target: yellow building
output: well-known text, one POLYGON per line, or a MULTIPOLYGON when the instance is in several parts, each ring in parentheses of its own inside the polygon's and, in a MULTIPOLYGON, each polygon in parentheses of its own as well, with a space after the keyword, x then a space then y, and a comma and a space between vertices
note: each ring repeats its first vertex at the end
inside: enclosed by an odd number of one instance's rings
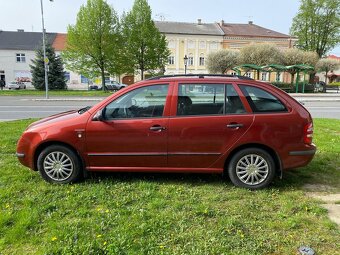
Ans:
POLYGON ((207 55, 211 52, 219 50, 223 48, 223 32, 219 25, 215 23, 202 23, 200 18, 197 23, 173 22, 155 21, 155 24, 162 34, 165 34, 168 42, 168 47, 171 53, 166 68, 166 74, 185 74, 185 70, 187 74, 196 74, 207 73, 205 62, 207 55), (185 68, 184 61, 185 55, 187 58, 187 65, 185 68))
MULTIPOLYGON (((208 73, 205 64, 206 57, 210 52, 222 49, 239 49, 252 43, 269 43, 273 44, 282 49, 292 48, 296 40, 288 35, 256 25, 251 20, 246 24, 237 24, 225 23, 223 20, 219 23, 202 23, 201 19, 198 19, 197 23, 174 22, 164 21, 155 21, 155 24, 159 31, 166 36, 168 43, 168 47, 171 52, 165 74, 185 74, 184 57, 187 56, 187 73, 197 74, 208 73)), ((269 73, 260 73, 260 80, 269 81, 269 73)), ((254 71, 246 74, 252 78, 256 78, 254 71)), ((270 77, 271 82, 277 79, 273 73, 270 77)), ((281 73, 279 80, 281 81, 286 80, 281 73)), ((233 73, 231 70, 227 73, 233 73)))

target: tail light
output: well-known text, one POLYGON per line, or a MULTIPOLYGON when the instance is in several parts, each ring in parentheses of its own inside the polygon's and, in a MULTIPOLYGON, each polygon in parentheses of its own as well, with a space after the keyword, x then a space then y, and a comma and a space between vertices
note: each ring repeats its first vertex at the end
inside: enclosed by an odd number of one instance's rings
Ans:
POLYGON ((307 124, 304 128, 304 135, 303 139, 305 144, 310 144, 312 143, 313 135, 313 123, 311 122, 307 124))

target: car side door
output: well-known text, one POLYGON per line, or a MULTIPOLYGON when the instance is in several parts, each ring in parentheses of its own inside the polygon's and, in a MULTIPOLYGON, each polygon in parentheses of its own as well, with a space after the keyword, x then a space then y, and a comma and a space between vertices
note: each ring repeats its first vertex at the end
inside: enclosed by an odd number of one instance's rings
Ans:
POLYGON ((95 118, 89 121, 86 128, 87 152, 90 169, 99 170, 130 170, 145 171, 152 170, 152 167, 165 167, 167 164, 167 146, 168 116, 165 117, 166 107, 169 107, 171 86, 168 84, 155 84, 141 87, 128 91, 102 108, 102 119, 99 120, 95 118))
POLYGON ((171 115, 169 122, 168 155, 168 166, 172 168, 183 168, 183 170, 196 171, 207 171, 207 167, 211 171, 219 172, 223 169, 218 168, 214 169, 213 164, 230 148, 241 138, 253 123, 253 114, 247 111, 240 99, 238 94, 232 84, 216 84, 209 83, 205 84, 178 84, 174 89, 174 96, 172 104, 178 107, 172 107, 171 115))

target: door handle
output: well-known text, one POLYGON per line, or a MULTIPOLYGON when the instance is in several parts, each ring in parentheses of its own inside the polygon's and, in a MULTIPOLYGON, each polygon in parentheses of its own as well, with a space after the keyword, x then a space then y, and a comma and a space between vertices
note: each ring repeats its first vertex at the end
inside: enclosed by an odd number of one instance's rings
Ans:
POLYGON ((231 124, 227 124, 227 128, 238 129, 244 126, 243 124, 239 123, 229 123, 231 124))
POLYGON ((166 127, 163 127, 159 125, 153 125, 155 126, 151 126, 150 129, 152 131, 161 131, 166 130, 166 127))

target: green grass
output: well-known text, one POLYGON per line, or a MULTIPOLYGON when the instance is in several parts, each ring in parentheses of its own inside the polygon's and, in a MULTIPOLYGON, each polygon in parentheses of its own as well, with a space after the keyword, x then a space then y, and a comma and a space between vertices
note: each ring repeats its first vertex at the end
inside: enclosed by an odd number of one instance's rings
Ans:
MULTIPOLYGON (((75 90, 61 90, 59 91, 49 91, 48 94, 50 96, 83 96, 90 97, 94 96, 107 97, 107 96, 113 94, 110 92, 97 91, 75 90)), ((40 96, 44 97, 45 95, 45 91, 33 90, 0 90, 0 96, 40 96)))
POLYGON ((308 183, 329 186, 336 190, 340 190, 340 129, 340 121, 315 119, 315 138, 319 151, 309 166, 285 174, 284 180, 275 182, 270 188, 259 191, 251 191, 233 187, 229 180, 223 180, 219 175, 175 174, 98 174, 80 183, 71 185, 52 185, 43 181, 38 173, 30 171, 21 165, 14 156, 16 141, 24 129, 32 120, 0 123, 0 254, 243 254, 297 254, 298 246, 305 245, 313 247, 318 254, 338 254, 340 247, 340 232, 338 227, 327 218, 327 212, 314 200, 305 195, 303 184, 308 183))

